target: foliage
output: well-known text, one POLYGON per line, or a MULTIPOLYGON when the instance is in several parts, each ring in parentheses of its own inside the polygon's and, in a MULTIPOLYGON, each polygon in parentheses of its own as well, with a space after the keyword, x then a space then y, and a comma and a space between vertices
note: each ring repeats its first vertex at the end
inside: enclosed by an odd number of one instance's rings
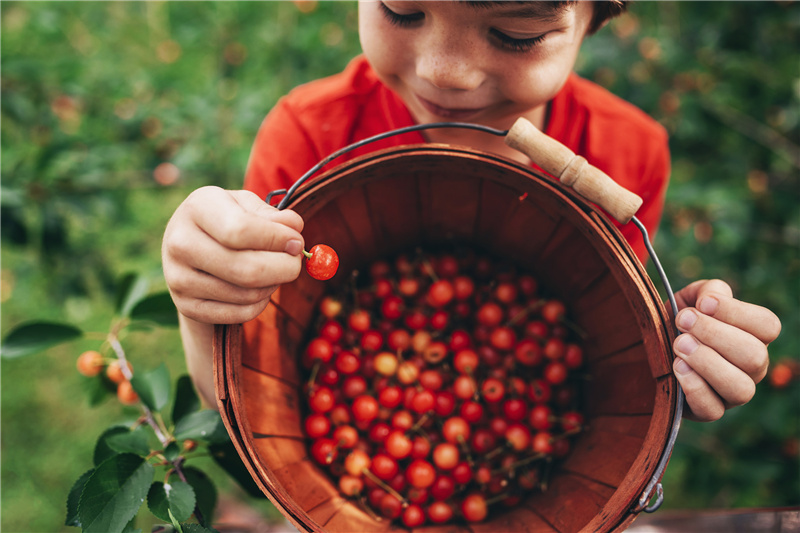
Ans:
MULTIPOLYGON (((176 310, 168 293, 147 294, 147 281, 130 275, 123 280, 117 311, 102 346, 111 356, 89 365, 82 363, 84 357, 91 361, 104 355, 96 350, 84 352, 78 359, 78 371, 88 378, 86 391, 91 405, 97 405, 104 396, 117 394, 122 404, 139 406, 141 414, 134 422, 113 424, 101 434, 94 448, 94 466, 80 476, 67 495, 65 525, 78 527, 87 532, 133 531, 136 517, 145 501, 151 513, 180 531, 185 526, 192 526, 192 531, 215 531, 211 526, 217 491, 212 481, 201 469, 187 465, 195 455, 209 455, 246 487, 251 488, 253 481, 230 456, 238 457, 217 411, 202 407, 188 376, 184 375, 177 380, 170 416, 165 416, 172 391, 169 372, 163 363, 150 371, 133 372, 121 342, 128 329, 151 329, 157 326, 176 326, 176 310), (130 382, 135 395, 129 399, 119 391, 130 382), (111 371, 113 363, 128 370, 117 376, 111 371), (158 466, 166 470, 161 481, 154 481, 158 466), (193 517, 197 523, 187 523, 193 517)), ((74 325, 48 322, 30 322, 13 329, 4 338, 0 352, 4 358, 15 358, 34 354, 59 344, 94 335, 82 331, 74 325)))
MULTIPOLYGON (((78 324, 81 331, 103 331, 120 305, 117 289, 120 272, 143 272, 160 281, 160 236, 171 213, 190 190, 206 184, 238 187, 257 126, 278 98, 300 83, 339 71, 359 51, 353 2, 2 2, 2 87, 0 139, 3 337, 32 319, 49 324, 78 324)), ((581 74, 605 86, 661 121, 671 134, 673 172, 663 223, 656 237, 657 250, 675 288, 700 277, 719 277, 731 282, 738 297, 772 308, 783 320, 784 332, 770 348, 773 361, 797 360, 800 349, 800 183, 800 64, 800 5, 794 2, 641 2, 586 41, 577 67, 581 74)), ((93 454, 96 439, 121 408, 112 402, 100 402, 91 410, 71 408, 87 381, 61 378, 73 374, 75 350, 89 349, 91 341, 82 336, 49 348, 47 357, 21 357, 2 360, 2 528, 9 531, 58 530, 63 520, 63 500, 93 454)), ((752 507, 800 503, 797 437, 800 433, 800 387, 796 379, 781 389, 765 379, 753 401, 712 424, 684 423, 665 478, 666 507, 752 507)), ((174 328, 128 331, 130 348, 142 368, 158 368, 163 361, 171 376, 184 373, 180 342, 174 328)), ((133 458, 123 458, 119 469, 136 473, 133 458)), ((227 491, 223 474, 214 480, 227 491)), ((203 467, 214 478, 213 463, 203 467)))

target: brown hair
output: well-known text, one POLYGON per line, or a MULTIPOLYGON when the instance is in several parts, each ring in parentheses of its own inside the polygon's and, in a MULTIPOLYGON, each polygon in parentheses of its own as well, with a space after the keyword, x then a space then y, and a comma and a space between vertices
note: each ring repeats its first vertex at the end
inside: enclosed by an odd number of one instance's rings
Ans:
POLYGON ((627 8, 628 2, 625 0, 606 0, 593 2, 594 6, 594 13, 588 33, 590 35, 594 33, 604 26, 608 21, 624 12, 627 8))

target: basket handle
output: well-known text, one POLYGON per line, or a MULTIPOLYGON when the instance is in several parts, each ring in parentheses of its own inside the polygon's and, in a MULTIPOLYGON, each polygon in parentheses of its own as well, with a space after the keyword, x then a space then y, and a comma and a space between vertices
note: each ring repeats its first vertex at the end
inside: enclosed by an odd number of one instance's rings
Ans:
POLYGON ((630 221, 642 204, 642 199, 612 180, 609 176, 561 143, 543 133, 525 118, 518 118, 505 137, 505 143, 529 157, 532 161, 548 173, 556 177, 564 184, 571 187, 585 198, 601 207, 620 223, 625 224, 630 221))

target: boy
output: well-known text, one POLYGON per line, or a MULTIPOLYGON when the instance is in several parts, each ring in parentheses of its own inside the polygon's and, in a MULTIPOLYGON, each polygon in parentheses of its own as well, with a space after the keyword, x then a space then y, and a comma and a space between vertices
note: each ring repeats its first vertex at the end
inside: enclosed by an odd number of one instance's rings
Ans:
MULTIPOLYGON (((209 187, 196 190, 178 208, 166 228, 163 244, 164 274, 179 312, 188 368, 203 399, 215 407, 211 347, 214 323, 245 323, 246 334, 257 337, 257 318, 277 286, 294 280, 300 273, 303 220, 296 213, 267 206, 263 199, 270 190, 286 188, 323 157, 355 141, 402 126, 442 121, 474 122, 506 130, 521 115, 645 200, 637 215, 653 236, 661 215, 669 171, 668 141, 662 128, 638 110, 571 72, 583 39, 625 8, 623 2, 418 2, 388 1, 359 3, 359 32, 364 55, 354 59, 343 73, 299 87, 279 103, 263 123, 254 144, 242 192, 209 187)), ((730 287, 720 280, 700 280, 678 292, 676 356, 673 369, 686 394, 687 417, 703 421, 717 420, 727 408, 749 402, 768 367, 767 345, 780 333, 780 320, 767 309, 733 299, 730 287)), ((444 142, 497 153, 530 165, 525 156, 508 148, 500 138, 474 131, 442 129, 394 137, 348 154, 342 160, 385 147, 407 143, 444 142)), ((639 232, 629 224, 620 229, 643 262, 647 257, 639 232)))

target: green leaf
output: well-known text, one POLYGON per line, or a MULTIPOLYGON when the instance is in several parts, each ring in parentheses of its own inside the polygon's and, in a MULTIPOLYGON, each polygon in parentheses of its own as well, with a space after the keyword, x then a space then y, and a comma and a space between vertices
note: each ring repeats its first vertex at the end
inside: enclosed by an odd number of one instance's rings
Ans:
POLYGON ((223 442, 229 439, 228 435, 221 418, 217 411, 209 409, 205 409, 200 411, 192 413, 182 418, 175 426, 174 435, 177 440, 193 439, 210 443, 223 442))
POLYGON ((96 467, 111 457, 118 454, 117 450, 112 447, 108 442, 108 439, 114 436, 126 434, 130 432, 130 430, 127 426, 121 425, 115 425, 107 429, 101 434, 96 443, 93 456, 93 461, 96 467))
POLYGON ((175 441, 171 441, 164 449, 164 456, 169 462, 176 460, 180 453, 180 447, 175 441))
POLYGON ((129 316, 135 305, 145 298, 149 289, 150 283, 147 278, 136 273, 130 273, 125 275, 120 283, 119 291, 115 309, 120 316, 129 316))
POLYGON ((181 481, 177 480, 167 484, 160 482, 154 482, 150 487, 147 497, 148 508, 157 517, 166 521, 171 521, 170 511, 178 522, 188 520, 192 515, 196 502, 194 489, 188 484, 181 481))
POLYGON ((94 471, 94 469, 90 469, 79 477, 77 481, 73 485, 68 495, 67 502, 67 513, 64 525, 68 526, 81 527, 78 517, 78 507, 81 495, 84 489, 86 482, 94 471))
POLYGON ((151 452, 151 447, 149 443, 149 433, 147 427, 140 426, 131 431, 116 433, 108 436, 105 441, 109 448, 119 453, 133 453, 140 456, 145 457, 151 452))
POLYGON ((42 321, 26 323, 12 330, 5 338, 0 349, 0 354, 6 358, 13 358, 28 355, 42 351, 55 345, 73 340, 83 335, 83 331, 72 325, 42 321))
POLYGON ((170 326, 174 327, 178 325, 178 319, 177 310, 168 291, 164 291, 150 296, 141 300, 134 306, 130 312, 130 317, 135 320, 142 320, 155 322, 163 326, 170 326))
POLYGON ((170 379, 168 370, 163 362, 158 368, 148 372, 135 374, 131 380, 131 384, 143 403, 150 409, 154 411, 160 411, 167 403, 169 399, 170 389, 170 379))
POLYGON ((196 506, 202 516, 197 517, 201 525, 208 527, 213 521, 213 515, 217 502, 217 490, 212 480, 202 471, 193 467, 184 467, 184 475, 187 481, 193 487, 196 498, 196 506))
POLYGON ((172 414, 172 422, 176 423, 190 413, 198 411, 202 406, 197 395, 191 378, 187 375, 182 375, 177 379, 175 396, 172 414))
POLYGON ((240 457, 232 441, 229 438, 226 442, 218 443, 209 445, 209 450, 214 461, 222 467, 250 496, 257 497, 264 497, 264 494, 260 488, 253 479, 251 474, 240 457))
POLYGON ((154 468, 141 457, 131 454, 119 454, 111 457, 99 465, 87 480, 78 505, 78 518, 85 533, 110 533, 121 532, 136 514, 143 503, 153 479, 154 468))
POLYGON ((95 407, 116 393, 111 381, 101 374, 102 375, 91 377, 83 377, 82 382, 82 386, 85 392, 88 403, 90 407, 95 407))

